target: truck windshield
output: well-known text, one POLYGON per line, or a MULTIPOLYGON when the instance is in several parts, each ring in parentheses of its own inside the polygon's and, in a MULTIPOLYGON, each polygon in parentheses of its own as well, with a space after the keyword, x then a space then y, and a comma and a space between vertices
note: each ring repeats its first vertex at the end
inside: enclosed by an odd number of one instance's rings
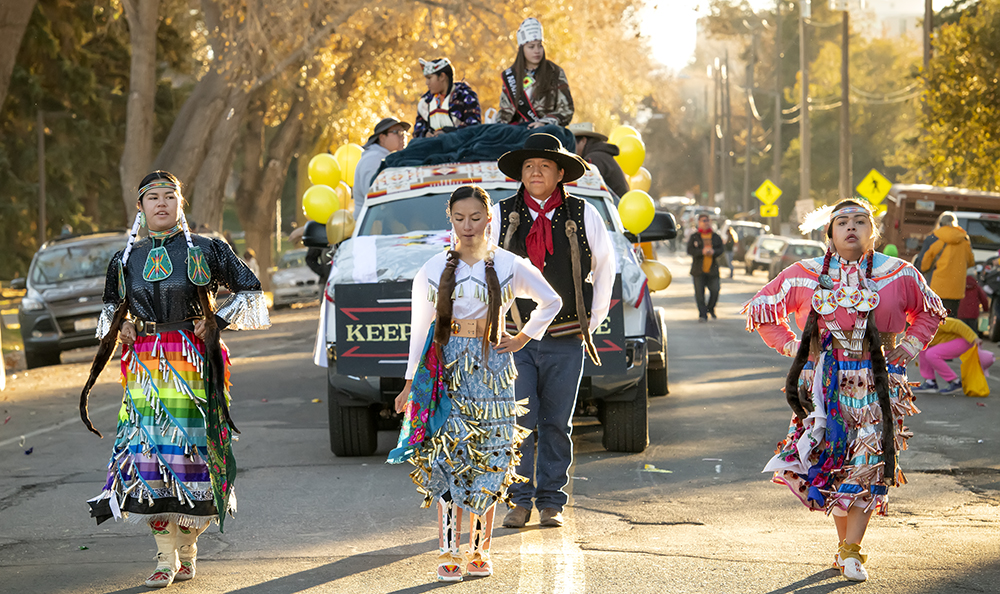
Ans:
POLYGON ((969 235, 971 242, 973 248, 982 249, 991 249, 996 250, 1000 245, 1000 220, 988 219, 960 219, 960 223, 969 235))
MULTIPOLYGON (((446 210, 451 191, 447 191, 386 202, 370 206, 362 221, 358 236, 393 235, 419 231, 434 231, 449 230, 451 226, 446 215, 446 210)), ((596 208, 608 229, 612 229, 609 215, 604 201, 600 197, 584 196, 587 201, 596 208)), ((509 197, 513 192, 507 188, 487 189, 493 202, 509 197)))

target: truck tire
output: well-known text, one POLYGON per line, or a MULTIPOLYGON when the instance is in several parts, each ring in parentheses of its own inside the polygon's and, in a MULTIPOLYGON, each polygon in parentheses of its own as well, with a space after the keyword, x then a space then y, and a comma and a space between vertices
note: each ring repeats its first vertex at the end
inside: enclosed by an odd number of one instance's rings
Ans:
POLYGON ((668 370, 668 340, 667 327, 660 311, 657 311, 657 319, 660 329, 662 339, 662 343, 660 357, 662 361, 662 368, 647 368, 648 384, 648 391, 649 397, 655 397, 669 395, 668 370))
POLYGON ((30 350, 26 348, 24 353, 25 357, 26 368, 31 369, 47 366, 59 365, 61 362, 60 351, 40 351, 30 350))
POLYGON ((988 333, 987 337, 990 341, 995 342, 1000 341, 1000 299, 994 297, 991 302, 989 317, 988 333))
POLYGON ((606 451, 636 453, 644 451, 649 444, 648 429, 648 408, 647 377, 645 372, 638 382, 636 388, 636 398, 631 401, 623 402, 606 402, 602 443, 606 451))
POLYGON ((377 444, 378 428, 377 424, 378 414, 369 406, 340 406, 331 393, 328 398, 329 404, 329 429, 331 450, 337 457, 371 456, 377 450, 377 444))

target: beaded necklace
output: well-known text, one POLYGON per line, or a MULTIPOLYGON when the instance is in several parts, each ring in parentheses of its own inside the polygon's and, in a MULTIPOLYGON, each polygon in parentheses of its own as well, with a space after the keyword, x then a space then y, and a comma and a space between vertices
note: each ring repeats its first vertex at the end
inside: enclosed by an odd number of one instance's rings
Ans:
POLYGON ((847 351, 849 357, 860 358, 862 354, 863 344, 869 313, 877 307, 880 299, 878 293, 869 289, 868 284, 872 274, 874 256, 870 253, 864 254, 859 262, 849 262, 837 256, 840 271, 839 286, 835 289, 832 277, 828 274, 830 262, 833 256, 832 248, 828 248, 819 280, 820 285, 815 291, 812 298, 812 308, 824 319, 826 327, 847 351), (836 321, 835 312, 840 307, 857 314, 849 339, 836 321), (858 286, 848 285, 852 269, 858 274, 858 286), (865 273, 861 274, 861 266, 865 266, 865 273))
POLYGON ((143 279, 149 282, 156 282, 161 281, 169 277, 173 270, 173 266, 166 249, 163 244, 167 239, 176 235, 182 231, 180 221, 171 228, 163 231, 149 231, 149 237, 154 244, 148 255, 143 270, 143 279))

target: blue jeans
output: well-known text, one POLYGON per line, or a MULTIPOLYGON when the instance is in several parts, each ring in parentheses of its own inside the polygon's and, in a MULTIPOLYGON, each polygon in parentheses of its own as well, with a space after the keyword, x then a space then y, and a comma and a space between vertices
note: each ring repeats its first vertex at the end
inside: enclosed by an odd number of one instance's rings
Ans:
POLYGON ((699 312, 699 318, 707 318, 709 312, 714 312, 718 300, 720 289, 720 278, 717 274, 713 276, 707 273, 700 273, 693 275, 693 279, 695 294, 695 299, 699 312), (707 287, 709 294, 707 304, 705 300, 705 290, 707 287))
POLYGON ((522 349, 514 354, 514 363, 518 373, 515 383, 515 396, 517 400, 528 399, 528 412, 516 420, 519 425, 533 431, 523 442, 520 448, 522 459, 516 470, 518 474, 529 479, 527 483, 516 483, 509 488, 511 500, 515 505, 531 510, 533 499, 536 509, 554 508, 561 511, 568 501, 568 496, 564 489, 569 480, 569 468, 573 460, 572 421, 583 368, 584 347, 581 339, 577 337, 554 338, 547 335, 540 341, 532 340, 522 349), (537 467, 535 461, 537 443, 537 467))

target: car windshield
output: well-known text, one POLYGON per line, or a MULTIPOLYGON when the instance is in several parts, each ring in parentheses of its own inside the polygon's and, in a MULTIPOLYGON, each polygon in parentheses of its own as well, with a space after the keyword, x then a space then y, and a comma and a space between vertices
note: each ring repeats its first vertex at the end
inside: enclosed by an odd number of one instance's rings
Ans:
POLYGON ((760 241, 759 247, 760 251, 772 253, 776 253, 780 251, 783 246, 784 246, 785 242, 779 239, 764 239, 760 241))
POLYGON ((819 257, 825 254, 824 249, 817 246, 809 245, 792 245, 790 248, 791 255, 799 259, 819 257))
POLYGON ((31 268, 30 279, 33 284, 52 284, 105 276, 110 260, 123 246, 122 238, 116 237, 105 242, 93 243, 80 243, 73 245, 57 246, 46 249, 38 253, 31 268))
POLYGON ((972 247, 982 249, 996 249, 1000 244, 1000 220, 986 219, 965 219, 961 221, 970 238, 972 247))
POLYGON ((287 269, 305 266, 305 256, 307 252, 304 250, 297 250, 293 251, 287 252, 282 255, 278 264, 278 269, 287 269))
MULTIPOLYGON (((390 201, 370 206, 361 224, 358 236, 391 235, 422 231, 434 231, 449 230, 451 226, 446 215, 447 204, 451 191, 437 193, 390 201)), ((582 196, 596 208, 604 221, 607 228, 611 229, 610 217, 603 198, 591 196, 582 196)), ((494 203, 511 195, 511 190, 504 188, 488 190, 494 203)))

